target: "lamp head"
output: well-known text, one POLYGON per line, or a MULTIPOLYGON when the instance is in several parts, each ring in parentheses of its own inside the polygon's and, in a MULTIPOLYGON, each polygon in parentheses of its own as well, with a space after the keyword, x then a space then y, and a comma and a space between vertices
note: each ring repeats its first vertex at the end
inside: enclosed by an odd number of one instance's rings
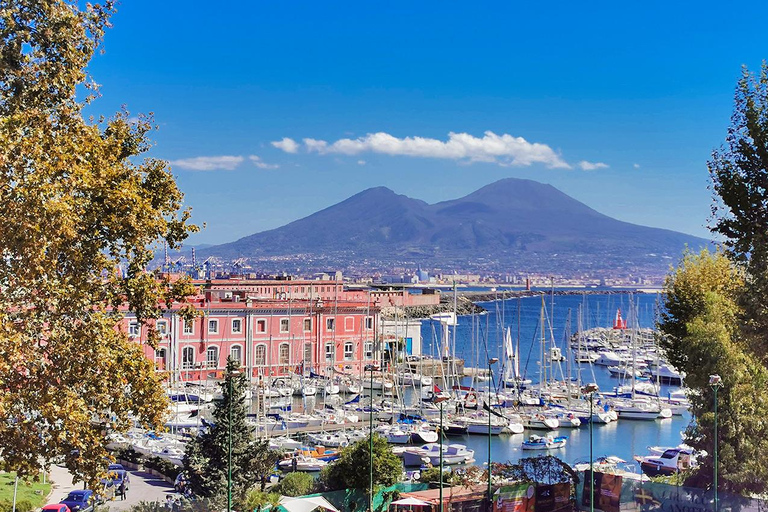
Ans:
POLYGON ((709 381, 709 385, 714 388, 721 387, 722 385, 722 380, 720 376, 716 374, 712 375, 710 375, 709 381))
POLYGON ((598 391, 599 391, 599 389, 598 385, 594 383, 590 383, 590 384, 585 385, 583 389, 583 393, 588 394, 594 393, 598 391))
POLYGON ((491 358, 488 360, 488 364, 491 365, 492 365, 498 362, 499 359, 497 358, 491 358))

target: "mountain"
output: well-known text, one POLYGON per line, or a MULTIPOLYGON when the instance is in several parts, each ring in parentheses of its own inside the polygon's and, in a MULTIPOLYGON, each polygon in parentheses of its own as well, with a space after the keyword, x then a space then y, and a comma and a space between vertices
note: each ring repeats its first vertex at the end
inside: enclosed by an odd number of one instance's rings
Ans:
POLYGON ((341 267, 358 266, 365 260, 370 267, 383 268, 416 263, 428 268, 446 268, 474 271, 497 269, 507 272, 518 270, 586 272, 611 269, 631 272, 666 272, 670 263, 678 259, 686 245, 695 248, 707 245, 707 240, 668 230, 640 226, 616 220, 600 213, 549 185, 529 180, 507 178, 488 185, 462 198, 431 204, 396 193, 384 186, 368 189, 332 206, 279 228, 254 234, 233 242, 204 249, 199 253, 230 259, 244 257, 257 261, 282 257, 287 261, 298 262, 311 260, 341 267))

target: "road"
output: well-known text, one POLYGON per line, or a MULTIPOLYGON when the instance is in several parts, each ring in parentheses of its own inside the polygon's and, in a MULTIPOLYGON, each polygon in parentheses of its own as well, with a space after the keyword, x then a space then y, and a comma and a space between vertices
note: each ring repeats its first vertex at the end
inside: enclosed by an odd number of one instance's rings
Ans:
MULTIPOLYGON (((100 510, 119 511, 126 511, 141 501, 165 503, 168 495, 177 496, 172 485, 157 477, 142 471, 130 471, 130 484, 126 499, 122 500, 118 497, 114 500, 106 502, 104 506, 99 508, 100 510)), ((50 477, 53 490, 48 502, 55 503, 66 497, 70 490, 82 488, 82 484, 73 486, 71 474, 62 466, 54 465, 51 469, 50 477)))

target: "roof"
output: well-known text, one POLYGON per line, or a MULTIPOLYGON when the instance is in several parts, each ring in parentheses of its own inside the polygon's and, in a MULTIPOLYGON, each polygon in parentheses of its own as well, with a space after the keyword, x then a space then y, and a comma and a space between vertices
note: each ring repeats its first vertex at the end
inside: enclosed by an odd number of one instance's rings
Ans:
MULTIPOLYGON (((467 487, 461 486, 444 487, 442 491, 443 493, 443 502, 450 501, 454 502, 459 501, 467 501, 479 499, 483 499, 487 492, 487 486, 482 484, 467 487)), ((434 504, 439 504, 440 488, 421 491, 402 493, 401 496, 405 498, 413 498, 434 504)))
POLYGON ((318 508, 320 508, 334 512, 341 512, 329 502, 321 496, 292 498, 292 497, 283 496, 280 501, 280 505, 289 512, 310 512, 318 508))

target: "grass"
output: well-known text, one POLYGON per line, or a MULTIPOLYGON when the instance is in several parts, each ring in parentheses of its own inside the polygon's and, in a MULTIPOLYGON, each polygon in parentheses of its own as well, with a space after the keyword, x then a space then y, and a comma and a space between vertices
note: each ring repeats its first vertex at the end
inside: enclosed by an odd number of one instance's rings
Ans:
MULTIPOLYGON (((34 482, 26 482, 23 480, 19 480, 17 494, 17 502, 27 501, 35 507, 39 507, 45 504, 44 501, 52 489, 50 483, 34 482)), ((15 473, 0 473, 0 503, 5 502, 11 503, 13 499, 15 477, 15 473)))

